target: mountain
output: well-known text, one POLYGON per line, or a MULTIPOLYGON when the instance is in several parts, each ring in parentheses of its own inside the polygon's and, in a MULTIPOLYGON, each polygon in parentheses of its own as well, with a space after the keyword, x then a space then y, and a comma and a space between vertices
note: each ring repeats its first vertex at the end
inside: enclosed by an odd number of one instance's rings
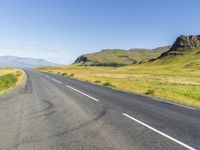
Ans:
POLYGON ((188 69, 191 71, 199 71, 200 67, 200 35, 192 35, 188 36, 184 35, 182 35, 178 37, 172 46, 169 50, 163 53, 157 58, 153 60, 152 59, 150 65, 160 65, 164 66, 168 68, 179 69, 184 69, 182 70, 188 69))
POLYGON ((43 66, 58 66, 59 64, 52 63, 43 59, 38 59, 28 58, 24 58, 12 56, 0 56, 0 67, 10 67, 25 68, 31 68, 43 66))
POLYGON ((182 35, 178 37, 172 46, 169 50, 161 54, 157 59, 158 59, 171 56, 172 55, 183 55, 184 53, 189 51, 194 48, 199 47, 200 47, 200 35, 192 35, 188 36, 184 35, 182 35))
POLYGON ((147 61, 151 59, 157 58, 160 54, 169 50, 171 46, 166 46, 164 47, 160 47, 153 49, 134 48, 132 49, 127 50, 119 49, 104 49, 99 52, 82 55, 83 56, 78 57, 74 63, 76 64, 92 66, 121 66, 138 63, 147 61))

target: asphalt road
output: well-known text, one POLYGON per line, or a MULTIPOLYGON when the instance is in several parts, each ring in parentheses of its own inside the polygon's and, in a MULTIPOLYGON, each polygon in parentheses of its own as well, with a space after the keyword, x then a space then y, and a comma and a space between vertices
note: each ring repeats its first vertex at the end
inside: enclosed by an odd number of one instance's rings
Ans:
POLYGON ((0 150, 78 150, 149 150, 153 149, 157 150, 192 149, 200 149, 200 110, 154 100, 150 98, 138 95, 128 93, 72 79, 46 73, 41 73, 31 70, 27 71, 27 81, 25 87, 0 97, 0 150))

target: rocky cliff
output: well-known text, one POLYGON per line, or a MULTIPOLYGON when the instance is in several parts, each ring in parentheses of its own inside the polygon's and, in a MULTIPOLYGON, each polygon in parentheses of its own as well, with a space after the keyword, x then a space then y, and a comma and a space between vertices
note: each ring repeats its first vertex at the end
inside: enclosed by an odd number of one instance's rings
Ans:
POLYGON ((157 59, 165 57, 172 55, 181 55, 185 53, 183 52, 185 52, 192 49, 196 47, 200 47, 200 35, 194 35, 188 36, 182 35, 178 37, 172 46, 169 50, 161 54, 157 59))

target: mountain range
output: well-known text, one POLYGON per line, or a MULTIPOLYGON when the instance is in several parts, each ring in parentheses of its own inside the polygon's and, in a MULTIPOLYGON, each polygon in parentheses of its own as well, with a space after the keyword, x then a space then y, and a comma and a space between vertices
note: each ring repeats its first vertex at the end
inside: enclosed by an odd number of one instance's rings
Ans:
POLYGON ((199 57, 200 51, 199 53, 200 45, 200 35, 192 35, 188 36, 184 35, 181 35, 176 39, 172 46, 168 46, 160 47, 153 49, 148 49, 136 48, 127 50, 117 49, 105 49, 95 53, 86 54, 82 55, 75 60, 74 64, 80 65, 83 66, 114 66, 114 67, 127 65, 134 64, 140 64, 148 62, 165 63, 171 64, 173 61, 173 64, 178 64, 176 63, 181 62, 180 65, 183 64, 187 65, 192 66, 196 65, 196 67, 199 66, 199 57))
POLYGON ((130 50, 118 49, 104 49, 99 52, 81 55, 82 56, 78 57, 74 63, 76 64, 88 66, 121 66, 128 65, 132 64, 145 62, 158 57, 163 53, 167 51, 172 47, 170 46, 163 46, 165 47, 160 47, 153 49, 136 48, 128 49, 130 50))
POLYGON ((43 59, 26 58, 25 58, 13 56, 0 56, 0 67, 9 67, 24 68, 32 68, 44 66, 59 66, 59 64, 54 63, 47 61, 43 59))

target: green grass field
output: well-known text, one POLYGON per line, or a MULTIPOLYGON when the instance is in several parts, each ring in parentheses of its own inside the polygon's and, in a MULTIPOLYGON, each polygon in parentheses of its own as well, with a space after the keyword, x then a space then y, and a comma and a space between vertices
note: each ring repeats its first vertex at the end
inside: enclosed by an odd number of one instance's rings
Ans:
POLYGON ((24 74, 21 70, 9 68, 5 69, 0 69, 0 94, 4 93, 6 91, 16 86, 22 79, 24 75, 24 74))
POLYGON ((13 74, 8 74, 0 76, 0 94, 3 90, 4 91, 10 88, 14 87, 17 81, 17 77, 13 74))
POLYGON ((62 75, 64 74, 69 75, 73 74, 73 78, 91 82, 101 85, 108 86, 132 92, 137 93, 158 97, 172 101, 184 104, 195 106, 200 106, 200 47, 190 51, 183 55, 166 58, 153 62, 122 67, 86 67, 82 66, 72 65, 61 67, 44 67, 38 68, 39 70, 57 74, 62 75))

